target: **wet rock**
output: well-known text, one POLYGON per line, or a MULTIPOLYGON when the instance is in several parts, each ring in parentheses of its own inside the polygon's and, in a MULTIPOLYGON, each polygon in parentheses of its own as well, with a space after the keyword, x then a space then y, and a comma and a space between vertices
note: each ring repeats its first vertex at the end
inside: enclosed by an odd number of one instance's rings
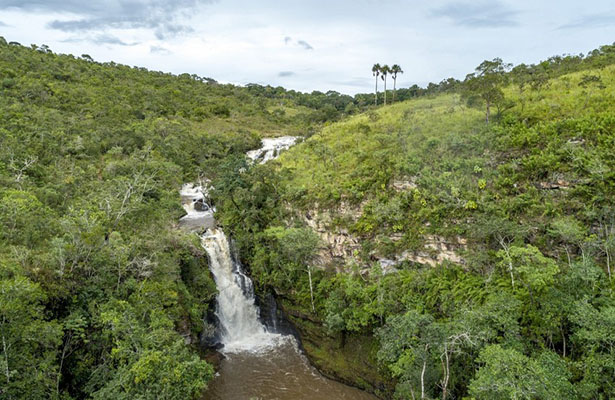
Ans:
POLYGON ((195 211, 204 212, 211 210, 210 209, 209 205, 206 203, 204 199, 199 199, 195 201, 194 202, 194 209, 195 211))
POLYGON ((191 232, 200 232, 217 227, 214 215, 214 210, 207 202, 207 197, 210 187, 209 181, 205 181, 202 185, 184 184, 179 194, 182 200, 182 205, 187 214, 178 220, 181 228, 191 232))
POLYGON ((289 320, 283 308, 279 306, 276 298, 273 293, 269 292, 264 295, 256 297, 256 303, 260 310, 260 320, 266 328, 268 332, 294 336, 301 348, 301 339, 294 325, 289 320))

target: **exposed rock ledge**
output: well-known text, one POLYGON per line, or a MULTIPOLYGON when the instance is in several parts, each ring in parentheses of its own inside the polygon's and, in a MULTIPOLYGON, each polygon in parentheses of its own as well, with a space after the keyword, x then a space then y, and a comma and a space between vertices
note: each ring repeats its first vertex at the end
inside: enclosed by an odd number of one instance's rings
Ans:
MULTIPOLYGON (((302 216, 307 225, 317 233, 325 246, 320 249, 316 264, 321 267, 332 265, 342 268, 346 265, 357 261, 356 255, 361 248, 360 242, 358 238, 352 235, 346 229, 336 229, 330 228, 331 222, 331 213, 328 211, 320 212, 313 210, 302 216)), ((355 208, 350 207, 343 202, 335 212, 355 220, 362 214, 362 206, 355 208)))
MULTIPOLYGON (((330 211, 321 212, 313 210, 302 216, 306 224, 318 234, 324 245, 319 252, 316 264, 320 267, 334 266, 340 271, 347 265, 359 263, 358 254, 361 248, 361 239, 349 233, 346 229, 332 228, 330 211)), ((377 258, 385 273, 394 272, 396 266, 405 261, 432 266, 445 262, 449 262, 457 264, 465 264, 465 260, 460 256, 458 252, 467 248, 467 240, 460 237, 450 240, 438 235, 424 235, 424 249, 417 251, 405 251, 392 258, 377 258)), ((362 206, 352 208, 343 202, 334 213, 355 221, 362 215, 362 206)), ((399 240, 399 237, 391 237, 392 241, 399 240)))
POLYGON ((435 266, 446 261, 457 264, 465 264, 465 260, 456 252, 467 249, 467 240, 460 237, 455 238, 455 241, 450 241, 441 236, 435 235, 426 235, 425 238, 424 250, 415 252, 405 251, 393 260, 380 259, 382 266, 384 260, 389 261, 385 263, 394 266, 404 261, 409 261, 425 265, 435 266))

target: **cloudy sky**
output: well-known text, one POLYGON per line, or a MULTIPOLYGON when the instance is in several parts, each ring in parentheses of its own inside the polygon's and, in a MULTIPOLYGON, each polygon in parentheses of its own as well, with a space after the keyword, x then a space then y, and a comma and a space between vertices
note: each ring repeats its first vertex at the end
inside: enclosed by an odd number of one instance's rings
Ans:
POLYGON ((189 72, 224 82, 273 84, 304 91, 331 89, 350 94, 372 91, 371 67, 375 62, 401 65, 405 72, 398 81, 398 86, 423 85, 450 77, 462 78, 483 60, 498 57, 515 64, 536 62, 557 54, 586 52, 603 44, 612 44, 615 40, 615 0, 342 0, 124 0, 0 0, 0 36, 25 44, 46 44, 55 52, 91 55, 96 61, 111 61, 174 73, 189 72))

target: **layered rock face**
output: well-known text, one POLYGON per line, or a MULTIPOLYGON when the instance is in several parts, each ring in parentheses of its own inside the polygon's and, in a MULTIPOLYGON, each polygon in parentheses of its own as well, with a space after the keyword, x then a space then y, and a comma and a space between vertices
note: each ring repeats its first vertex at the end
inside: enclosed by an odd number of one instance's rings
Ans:
MULTIPOLYGON (((351 233, 346 229, 333 226, 333 215, 340 215, 352 221, 356 221, 361 217, 364 206, 352 207, 343 202, 336 210, 324 211, 311 210, 303 215, 304 222, 317 233, 322 241, 323 245, 319 251, 317 265, 322 268, 329 266, 335 266, 341 271, 346 265, 359 264, 358 253, 362 247, 362 238, 351 233)), ((466 262, 459 253, 467 249, 467 240, 461 237, 447 238, 437 235, 427 234, 423 236, 424 246, 419 250, 407 250, 388 258, 381 257, 377 254, 373 254, 373 258, 379 262, 385 273, 392 272, 396 266, 405 261, 432 266, 445 262, 449 262, 462 265, 466 262)), ((393 236, 388 238, 393 242, 399 241, 401 237, 393 236)))

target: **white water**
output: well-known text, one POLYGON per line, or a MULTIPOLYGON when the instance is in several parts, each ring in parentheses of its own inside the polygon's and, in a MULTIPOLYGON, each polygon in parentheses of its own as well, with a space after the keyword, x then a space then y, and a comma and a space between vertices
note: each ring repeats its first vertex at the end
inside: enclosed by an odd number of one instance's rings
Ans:
POLYGON ((180 226, 184 227, 189 230, 196 230, 213 227, 215 224, 214 216, 215 208, 211 207, 207 204, 207 195, 209 188, 201 185, 184 184, 180 192, 180 196, 182 200, 182 205, 187 214, 179 220, 180 226))
POLYGON ((247 152, 247 157, 256 162, 263 164, 273 159, 277 158, 282 151, 286 150, 295 144, 300 137, 287 136, 282 137, 262 139, 262 143, 261 148, 247 152))
POLYGON ((282 339, 281 335, 267 332, 266 329, 260 321, 258 309, 254 303, 254 291, 251 279, 242 272, 240 264, 232 260, 228 239, 222 231, 216 228, 207 230, 201 238, 203 246, 208 253, 211 271, 213 275, 219 292, 217 296, 217 308, 216 313, 219 320, 219 329, 220 341, 224 345, 223 352, 228 353, 247 351, 255 352, 271 348, 279 344, 282 339))

